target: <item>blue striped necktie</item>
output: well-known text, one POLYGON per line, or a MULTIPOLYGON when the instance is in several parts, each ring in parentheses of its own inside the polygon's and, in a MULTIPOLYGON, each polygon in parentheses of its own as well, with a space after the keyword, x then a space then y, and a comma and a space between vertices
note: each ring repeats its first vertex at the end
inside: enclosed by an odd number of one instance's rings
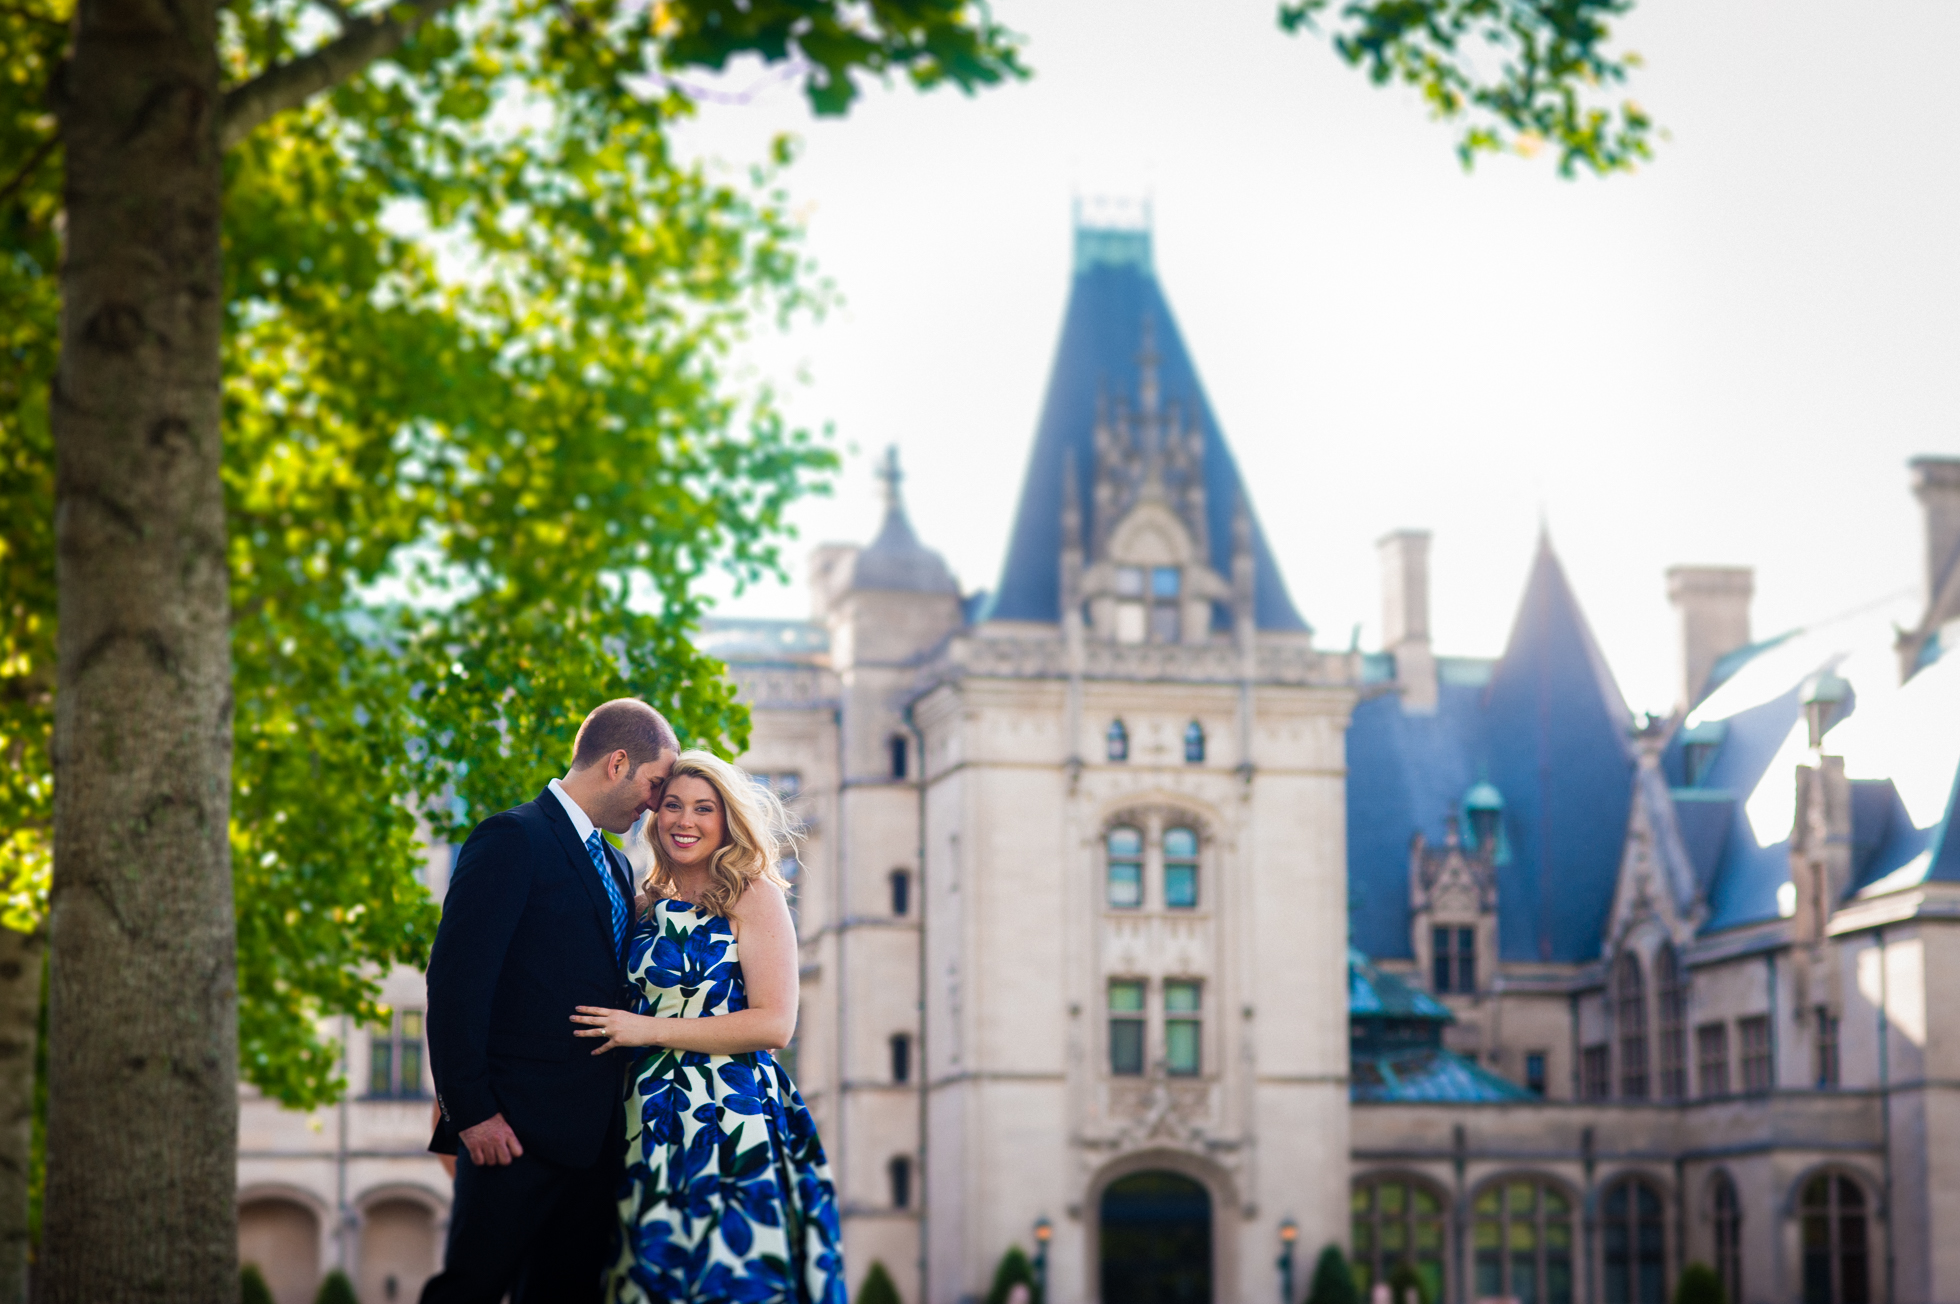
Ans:
POLYGON ((616 953, 624 946, 628 922, 628 907, 617 881, 608 864, 601 845, 601 834, 595 829, 585 843, 589 856, 603 883, 610 903, 615 949, 616 953))

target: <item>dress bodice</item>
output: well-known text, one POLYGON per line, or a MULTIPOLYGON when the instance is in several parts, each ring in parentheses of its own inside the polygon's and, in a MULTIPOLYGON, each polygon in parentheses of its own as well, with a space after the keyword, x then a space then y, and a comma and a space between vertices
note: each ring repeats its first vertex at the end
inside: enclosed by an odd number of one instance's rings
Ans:
MULTIPOLYGON (((757 1304, 847 1304, 836 1192, 814 1121, 784 1065, 767 1050, 726 1055, 648 1047, 634 1060, 625 1102, 627 1151, 618 1208, 621 1234, 605 1288, 607 1304, 661 1304, 674 1301, 753 1301, 757 1304)), ((685 1018, 731 1014, 748 1008, 732 924, 683 900, 660 900, 636 927, 628 945, 628 968, 639 1014, 685 1018)))
POLYGON ((638 993, 639 1013, 659 1017, 694 1017, 724 1015, 748 1008, 732 922, 676 898, 656 901, 649 915, 638 924, 628 946, 628 974, 638 993))

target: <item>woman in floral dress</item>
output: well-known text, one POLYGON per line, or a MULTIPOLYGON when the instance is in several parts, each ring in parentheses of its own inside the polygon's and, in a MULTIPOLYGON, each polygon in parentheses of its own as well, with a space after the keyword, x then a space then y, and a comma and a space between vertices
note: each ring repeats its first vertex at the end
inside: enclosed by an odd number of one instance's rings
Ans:
POLYGON ((653 864, 642 900, 649 901, 628 944, 628 973, 639 994, 634 1011, 578 1006, 579 1036, 603 1040, 595 1054, 616 1046, 645 1047, 631 1071, 626 1107, 628 1148, 619 1204, 623 1239, 608 1277, 606 1299, 621 1304, 846 1304, 835 1190, 812 1117, 773 1053, 787 1045, 795 1026, 798 992, 796 939, 778 866, 792 833, 779 801, 739 769, 703 751, 682 752, 649 823, 653 864))

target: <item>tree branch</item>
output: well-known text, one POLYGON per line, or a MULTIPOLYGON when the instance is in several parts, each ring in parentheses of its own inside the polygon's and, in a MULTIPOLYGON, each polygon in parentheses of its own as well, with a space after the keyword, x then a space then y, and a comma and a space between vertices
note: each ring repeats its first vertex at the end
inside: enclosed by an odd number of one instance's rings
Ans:
POLYGON ((42 162, 53 152, 60 142, 59 135, 52 135, 36 148, 15 174, 0 187, 0 203, 4 203, 29 179, 42 162))
POLYGON ((421 24, 455 5, 460 0, 410 0, 380 14, 349 20, 340 36, 307 55, 273 67, 226 92, 223 104, 219 146, 228 150, 265 121, 354 76, 371 63, 398 50, 421 24))

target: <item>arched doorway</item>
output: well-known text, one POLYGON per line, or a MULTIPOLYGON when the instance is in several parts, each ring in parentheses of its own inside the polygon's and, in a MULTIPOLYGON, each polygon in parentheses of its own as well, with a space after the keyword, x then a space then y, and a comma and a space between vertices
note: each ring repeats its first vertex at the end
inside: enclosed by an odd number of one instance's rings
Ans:
POLYGON ((1178 1173, 1149 1170, 1120 1178, 1105 1188, 1100 1202, 1100 1297, 1104 1304, 1212 1304, 1212 1211, 1210 1195, 1200 1183, 1178 1173))
POLYGON ((320 1223, 312 1210, 295 1200, 276 1197, 250 1198, 238 1208, 239 1262, 257 1264, 278 1304, 310 1304, 320 1281, 320 1223))
POLYGON ((424 1282, 440 1267, 436 1215, 424 1204, 402 1197, 391 1197, 369 1204, 363 1212, 359 1257, 359 1297, 370 1304, 407 1304, 418 1299, 424 1282))

